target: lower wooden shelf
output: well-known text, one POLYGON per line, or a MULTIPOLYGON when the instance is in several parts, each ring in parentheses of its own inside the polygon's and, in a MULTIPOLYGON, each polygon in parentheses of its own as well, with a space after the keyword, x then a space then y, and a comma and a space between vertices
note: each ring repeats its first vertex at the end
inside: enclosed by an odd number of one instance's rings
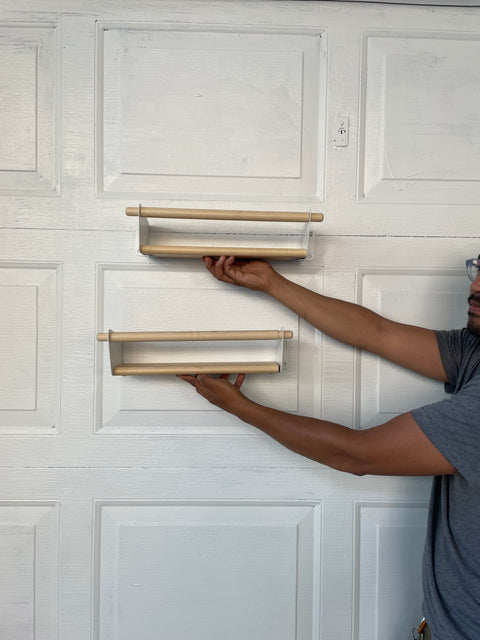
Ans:
POLYGON ((97 333, 97 342, 108 342, 111 368, 112 375, 119 376, 138 375, 178 375, 254 373, 280 373, 287 365, 285 341, 293 338, 293 331, 275 330, 210 331, 116 332, 110 330, 106 333, 97 333), (277 342, 276 359, 267 361, 201 362, 148 362, 136 363, 124 362, 123 343, 128 342, 184 342, 255 341, 268 340, 277 342))

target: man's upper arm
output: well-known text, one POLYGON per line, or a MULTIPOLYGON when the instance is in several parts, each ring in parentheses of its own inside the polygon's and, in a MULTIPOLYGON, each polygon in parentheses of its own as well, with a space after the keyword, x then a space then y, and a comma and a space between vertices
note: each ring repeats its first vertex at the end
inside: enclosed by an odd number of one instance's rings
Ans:
POLYGON ((456 473, 456 469, 424 433, 410 412, 399 416, 382 425, 358 432, 360 443, 361 457, 365 464, 364 474, 409 476, 440 475, 448 475, 456 473))
POLYGON ((445 382, 449 381, 441 358, 440 351, 435 331, 420 327, 384 320, 379 331, 377 343, 372 350, 382 357, 401 366, 433 379, 445 382))
MULTIPOLYGON (((478 473, 478 460, 480 456, 479 420, 480 410, 480 376, 476 367, 478 362, 473 356, 469 359, 471 366, 468 371, 462 369, 463 382, 460 389, 442 400, 417 408, 382 425, 366 431, 362 444, 366 461, 371 467, 370 473, 433 474, 450 474, 456 470, 464 478, 480 487, 480 477, 478 473), (368 456, 369 447, 375 450, 368 456)), ((450 365, 442 347, 445 363, 454 384, 456 380, 455 368, 450 365)), ((441 333, 438 340, 443 341, 441 333)), ((476 341, 472 346, 477 347, 476 341)))

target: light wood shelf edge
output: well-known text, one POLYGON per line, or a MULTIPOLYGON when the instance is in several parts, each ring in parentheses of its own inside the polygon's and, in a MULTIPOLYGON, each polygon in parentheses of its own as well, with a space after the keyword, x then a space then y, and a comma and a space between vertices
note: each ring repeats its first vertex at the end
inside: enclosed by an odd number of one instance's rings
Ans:
MULTIPOLYGON (((179 341, 209 341, 262 340, 270 340, 293 339, 293 332, 290 330, 285 331, 277 330, 247 330, 243 331, 176 331, 154 332, 112 332, 109 339, 113 342, 156 342, 179 341)), ((97 333, 97 341, 104 342, 108 342, 109 338, 109 333, 97 333)))
POLYGON ((125 363, 118 365, 113 368, 113 375, 192 375, 203 374, 266 373, 278 373, 280 369, 279 363, 273 362, 241 362, 239 363, 141 363, 137 364, 131 363, 125 363))
POLYGON ((249 258, 293 259, 296 258, 305 258, 308 250, 300 248, 283 249, 273 248, 236 247, 194 246, 146 245, 141 245, 140 249, 140 253, 144 255, 178 257, 186 257, 188 258, 210 256, 210 257, 229 256, 249 258))

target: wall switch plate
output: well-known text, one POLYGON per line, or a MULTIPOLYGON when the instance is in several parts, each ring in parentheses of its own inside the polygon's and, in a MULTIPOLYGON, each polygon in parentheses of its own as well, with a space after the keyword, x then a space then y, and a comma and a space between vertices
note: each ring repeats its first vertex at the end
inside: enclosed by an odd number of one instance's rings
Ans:
POLYGON ((334 144, 335 147, 344 147, 348 146, 349 130, 349 117, 339 117, 341 116, 335 118, 335 121, 334 128, 335 126, 334 144))

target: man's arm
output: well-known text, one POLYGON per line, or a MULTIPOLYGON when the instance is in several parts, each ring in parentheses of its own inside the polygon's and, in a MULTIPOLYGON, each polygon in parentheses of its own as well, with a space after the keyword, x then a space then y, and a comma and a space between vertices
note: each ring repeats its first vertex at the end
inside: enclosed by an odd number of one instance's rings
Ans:
POLYGON ((361 306, 332 298, 314 292, 292 282, 277 273, 268 263, 256 260, 244 263, 236 261, 232 258, 223 257, 217 260, 204 258, 207 268, 218 280, 264 292, 277 300, 322 332, 339 341, 376 354, 401 366, 431 378, 446 382, 447 378, 441 359, 436 337, 433 331, 423 328, 391 321, 361 306))
POLYGON ((412 476, 456 474, 456 470, 424 434, 410 413, 403 414, 380 426, 365 430, 357 431, 332 422, 286 413, 255 403, 242 394, 240 388, 245 376, 239 375, 233 385, 223 375, 221 380, 203 376, 180 376, 195 387, 198 393, 214 404, 263 431, 289 449, 301 455, 339 470, 359 475, 363 474, 412 476))

